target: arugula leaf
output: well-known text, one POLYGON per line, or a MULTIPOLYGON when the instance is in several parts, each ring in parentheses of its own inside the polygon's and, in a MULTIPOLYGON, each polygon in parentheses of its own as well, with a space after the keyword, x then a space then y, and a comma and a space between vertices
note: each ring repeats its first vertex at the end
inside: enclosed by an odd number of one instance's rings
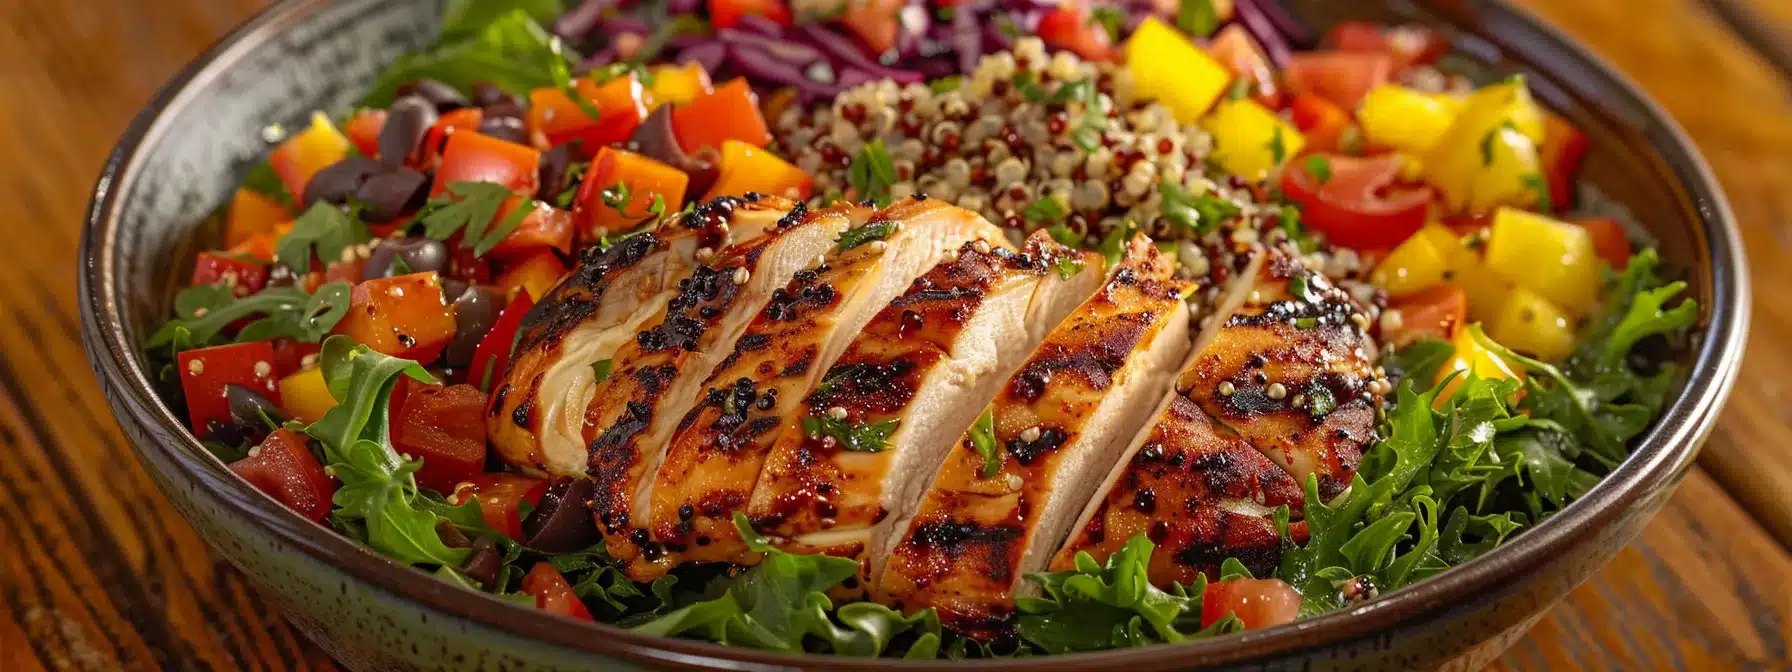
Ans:
POLYGON ((255 164, 245 176, 240 186, 245 189, 266 197, 290 210, 295 205, 295 199, 273 168, 270 162, 264 158, 255 164))
POLYGON ((1162 210, 1165 217, 1197 234, 1204 234, 1212 231, 1222 222, 1241 215, 1243 210, 1236 204, 1211 192, 1192 193, 1178 184, 1168 181, 1161 181, 1158 186, 1158 191, 1162 198, 1162 210))
MULTIPOLYGON (((1130 538, 1125 545, 1101 564, 1086 552, 1078 552, 1073 570, 1029 574, 1026 578, 1040 586, 1043 597, 1017 599, 1015 629, 1025 642, 1051 654, 1130 647, 1163 642, 1173 643, 1240 630, 1243 624, 1234 618, 1216 622, 1213 628, 1184 632, 1190 622, 1198 628, 1201 615, 1201 598, 1207 585, 1204 575, 1192 586, 1173 585, 1169 592, 1158 588, 1149 582, 1149 562, 1155 546, 1143 533, 1130 538)), ((1229 560, 1224 566, 1232 578, 1250 575, 1237 560, 1229 560)))
POLYGON ((372 240, 371 234, 355 212, 347 212, 333 204, 318 202, 296 218, 292 229, 282 236, 276 245, 275 259, 298 275, 308 272, 313 255, 326 264, 342 259, 344 250, 372 240))
POLYGON ((842 231, 836 239, 836 252, 842 253, 876 241, 884 240, 895 233, 899 225, 897 221, 878 219, 842 231))
POLYGON ((1423 339, 1397 349, 1389 361, 1387 367, 1401 381, 1414 381, 1417 390, 1423 391, 1432 387, 1438 371, 1454 354, 1454 346, 1446 341, 1434 339, 1423 339))
POLYGON ((896 172, 892 161, 881 138, 866 143, 853 158, 848 167, 848 182, 861 199, 869 199, 881 207, 887 206, 891 201, 890 187, 896 183, 896 172))
POLYGON ((288 337, 305 342, 319 342, 346 313, 349 305, 350 286, 342 281, 321 285, 315 295, 293 286, 269 288, 251 296, 238 299, 222 284, 193 286, 182 290, 175 299, 176 316, 157 330, 146 344, 147 349, 169 346, 182 350, 216 344, 223 330, 240 319, 257 315, 264 317, 246 325, 237 335, 236 342, 243 342, 288 337))
POLYGON ((895 419, 876 423, 855 423, 824 416, 810 416, 802 418, 802 426, 806 436, 812 438, 833 437, 843 450, 854 452, 880 452, 887 447, 887 439, 898 427, 900 421, 895 419))
POLYGON ((975 450, 985 461, 979 473, 981 478, 992 478, 1000 469, 1002 461, 1001 451, 994 433, 994 423, 992 410, 987 407, 969 429, 967 434, 975 450))
MULTIPOLYGON (((358 104, 365 107, 384 108, 392 102, 400 85, 425 78, 437 80, 466 92, 474 82, 487 81, 510 93, 526 96, 532 89, 555 86, 550 64, 556 59, 569 60, 570 55, 556 50, 552 45, 553 37, 537 20, 530 10, 515 8, 490 16, 486 11, 469 8, 460 13, 456 33, 434 48, 402 57, 384 72, 358 104), (476 26, 478 32, 467 32, 476 26)), ((486 4, 478 0, 463 0, 470 5, 486 4)))
POLYGON ((521 11, 535 21, 544 25, 551 23, 567 10, 563 0, 448 0, 444 3, 441 33, 441 40, 445 42, 474 35, 509 12, 521 11))

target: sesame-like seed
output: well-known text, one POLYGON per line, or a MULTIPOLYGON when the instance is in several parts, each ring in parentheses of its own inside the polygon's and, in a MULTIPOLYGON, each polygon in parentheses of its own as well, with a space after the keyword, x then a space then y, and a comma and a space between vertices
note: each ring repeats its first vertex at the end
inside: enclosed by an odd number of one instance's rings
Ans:
POLYGON ((308 369, 312 368, 316 365, 318 357, 319 356, 315 353, 303 355, 300 363, 301 369, 308 369))
POLYGON ((1252 290, 1248 296, 1247 302, 1250 304, 1258 304, 1262 302, 1262 293, 1258 290, 1252 290))
POLYGON ((1280 400, 1286 397, 1288 391, 1283 383, 1271 383, 1267 388, 1266 393, 1269 398, 1276 400, 1280 400))
POLYGON ((1231 381, 1222 381, 1217 387, 1217 392, 1222 396, 1232 396, 1236 391, 1236 387, 1231 381))
POLYGON ((395 285, 396 286, 389 287, 387 292, 389 296, 396 298, 403 297, 404 293, 403 288, 395 285))
POLYGON ((872 252, 879 253, 883 252, 887 247, 887 242, 880 240, 871 242, 867 246, 872 252))
POLYGON ((1292 406, 1298 408, 1306 406, 1307 400, 1307 396, 1304 394, 1297 394, 1292 401, 1292 406))
POLYGON ((197 375, 202 374, 205 369, 204 362, 199 359, 194 359, 189 362, 187 368, 190 374, 197 375))
POLYGON ((1023 442, 1031 443, 1038 440, 1041 434, 1040 428, 1036 426, 1025 429, 1021 432, 1019 437, 1023 442))
POLYGON ((255 445, 250 448, 247 453, 247 457, 257 457, 261 451, 260 445, 255 445))
POLYGON ((731 277, 735 285, 743 285, 747 283, 751 276, 750 271, 743 267, 736 269, 731 277))
POLYGON ((828 409, 828 413, 829 417, 835 420, 843 420, 847 417, 848 413, 844 407, 839 406, 835 406, 828 409))
POLYGON ((1005 474, 1005 483, 1011 491, 1017 491, 1022 487, 1024 483, 1020 476, 1012 473, 1005 474))
POLYGON ((253 368, 254 372, 257 377, 264 377, 270 375, 272 372, 272 367, 270 363, 266 361, 258 361, 254 363, 253 368))
POLYGON ((990 244, 985 240, 979 239, 973 243, 972 248, 975 251, 980 254, 988 254, 991 250, 990 244))
POLYGON ((205 316, 210 310, 204 307, 200 307, 194 310, 193 315, 196 318, 201 318, 205 316))
POLYGON ((697 261, 706 261, 714 256, 715 252, 712 248, 706 247, 701 247, 696 250, 694 256, 697 261))

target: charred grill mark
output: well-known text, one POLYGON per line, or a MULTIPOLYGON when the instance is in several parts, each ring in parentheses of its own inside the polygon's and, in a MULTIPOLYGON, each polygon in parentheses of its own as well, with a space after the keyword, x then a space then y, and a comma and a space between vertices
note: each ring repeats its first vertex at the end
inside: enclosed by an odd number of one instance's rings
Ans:
POLYGON ((676 349, 694 351, 698 349, 702 338, 717 317, 734 299, 738 286, 733 279, 742 266, 730 265, 722 268, 698 267, 691 276, 680 281, 677 294, 669 301, 666 316, 662 322, 637 334, 637 342, 644 350, 653 351, 676 349), (697 311, 698 317, 690 316, 697 311))
POLYGON ((784 378, 794 378, 804 376, 813 364, 818 354, 814 345, 810 344, 799 357, 788 363, 783 369, 778 372, 778 376, 784 378))
POLYGON ((1020 464, 1028 466, 1041 457, 1057 449, 1067 442, 1069 435, 1063 430, 1054 427, 1042 429, 1034 441, 1026 441, 1017 437, 1006 442, 1005 448, 1020 464))
POLYGON ((1125 364, 1127 357, 1157 317, 1154 312, 1116 314, 1100 324, 1081 325, 1096 329, 1094 338, 1083 344, 1047 343, 1009 383, 1008 393, 1012 398, 1031 404, 1039 400, 1050 382, 1059 375, 1078 376, 1090 389, 1105 390, 1112 384, 1114 373, 1125 364))
POLYGON ((811 408, 823 409, 833 406, 840 406, 867 411, 893 411, 905 407, 918 387, 919 372, 915 361, 905 358, 887 362, 861 362, 841 363, 831 367, 818 387, 804 402, 811 408))
POLYGON ((651 231, 629 236, 604 249, 592 248, 586 251, 572 275, 544 297, 525 316, 521 324, 522 337, 517 346, 518 353, 554 345, 570 331, 596 313, 600 304, 600 298, 612 276, 621 270, 633 267, 661 245, 661 239, 651 231))
POLYGON ((1024 530, 1014 525, 985 526, 973 521, 959 522, 948 518, 915 525, 910 536, 897 551, 918 568, 929 570, 907 573, 919 587, 925 588, 934 580, 945 574, 951 566, 961 566, 968 560, 976 565, 982 576, 1004 583, 1012 579, 1009 559, 1015 551, 1015 545, 1023 536, 1024 530))
POLYGON ((509 383, 503 383, 499 388, 488 407, 488 416, 495 417, 501 412, 510 391, 511 387, 509 383))
POLYGON ((769 335, 753 333, 745 334, 738 342, 737 349, 738 352, 753 352, 764 349, 771 344, 771 339, 769 335))
POLYGON ((1172 562, 1216 577, 1221 563, 1228 557, 1238 558, 1255 576, 1272 575, 1280 564, 1280 539, 1272 523, 1262 518, 1233 513, 1209 505, 1175 525, 1188 537, 1171 554, 1172 562))

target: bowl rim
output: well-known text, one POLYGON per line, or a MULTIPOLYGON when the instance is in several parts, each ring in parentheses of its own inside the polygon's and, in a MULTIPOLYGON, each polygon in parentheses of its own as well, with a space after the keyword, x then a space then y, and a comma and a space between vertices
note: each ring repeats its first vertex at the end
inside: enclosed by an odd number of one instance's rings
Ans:
MULTIPOLYGON (((801 667, 829 669, 927 669, 986 664, 975 661, 909 661, 779 653, 635 633, 609 624, 576 622, 485 594, 462 590, 378 554, 302 517, 240 480, 207 452, 158 397, 134 355, 138 344, 127 341, 116 279, 122 186, 142 174, 141 149, 161 136, 196 91, 255 48, 331 0, 284 0, 264 9, 206 49, 164 85, 133 120, 105 162, 84 221, 78 278, 83 339, 101 384, 110 393, 118 420, 158 426, 163 434, 182 438, 180 445, 134 445, 139 452, 165 451, 187 479, 230 482, 228 496, 251 508, 241 512, 260 530, 373 587, 414 605, 527 640, 547 642, 578 653, 615 656, 649 664, 755 669, 801 667)), ((1535 566, 1560 553, 1585 533, 1604 527, 1643 498, 1676 484, 1689 467, 1735 382, 1747 334, 1751 291, 1737 222, 1710 168, 1680 126, 1625 75, 1547 22, 1502 0, 1479 0, 1476 11, 1496 12, 1551 48, 1575 54, 1582 62, 1574 65, 1593 74, 1644 113, 1655 140, 1652 148, 1682 187, 1705 230, 1693 240, 1708 247, 1711 272, 1710 318, 1684 385, 1627 459, 1583 497, 1493 552, 1359 606, 1268 629, 1180 644, 1004 661, 1004 668, 1109 669, 1118 667, 1232 663, 1369 635, 1460 601, 1492 583, 1518 579, 1535 566)))

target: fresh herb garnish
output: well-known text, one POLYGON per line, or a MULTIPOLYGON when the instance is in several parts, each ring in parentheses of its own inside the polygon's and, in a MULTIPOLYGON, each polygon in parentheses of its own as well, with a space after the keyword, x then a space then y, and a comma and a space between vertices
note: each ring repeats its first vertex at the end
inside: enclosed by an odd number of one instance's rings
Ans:
POLYGON ((1126 12, 1118 7, 1107 5, 1094 6, 1090 11, 1089 24, 1100 25, 1108 34, 1110 41, 1115 44, 1119 44, 1122 39, 1122 33, 1128 19, 1126 12))
MULTIPOLYGON (((550 64, 555 58, 576 64, 575 55, 553 47, 553 35, 526 9, 514 8, 493 17, 489 11, 467 11, 460 14, 469 18, 455 34, 445 34, 445 41, 432 49, 403 56, 384 72, 359 104, 371 108, 386 108, 394 101, 399 85, 421 79, 435 79, 463 91, 469 90, 475 82, 487 81, 512 94, 527 95, 531 90, 556 86, 550 64)), ((473 6, 486 3, 468 2, 473 6)))
POLYGON ((1507 130, 1517 131, 1516 126, 1509 120, 1488 131, 1480 141, 1479 146, 1483 167, 1491 167, 1495 159, 1494 153, 1495 145, 1501 133, 1507 130))
POLYGON ((1114 265, 1123 257, 1128 242, 1139 230, 1138 225, 1133 220, 1126 220, 1121 226, 1113 228, 1102 239, 1097 247, 1097 251, 1105 257, 1110 268, 1114 265))
POLYGON ((1236 204, 1211 192, 1192 193, 1178 184, 1168 181, 1161 181, 1157 187, 1162 199, 1162 212, 1165 217, 1197 234, 1204 234, 1214 230, 1222 222, 1241 215, 1243 210, 1236 204))
POLYGON ((1081 244, 1085 237, 1073 230, 1067 225, 1060 223, 1046 227, 1047 234, 1055 241, 1062 245, 1069 247, 1075 247, 1081 244))
POLYGON ((1274 129, 1272 136, 1267 145, 1268 151, 1269 149, 1274 164, 1281 164, 1286 156, 1286 150, 1284 134, 1282 127, 1279 123, 1274 129))
POLYGON ((610 358, 606 358, 593 363, 591 367, 594 374, 594 383, 602 383, 609 379, 611 375, 613 367, 613 360, 610 358))
POLYGON ((1059 276, 1063 280, 1068 280, 1081 272, 1085 267, 1085 263, 1080 257, 1074 256, 1067 256, 1057 262, 1054 266, 1059 276))
POLYGON ((1315 154, 1308 157, 1305 163, 1306 171, 1321 185, 1328 183, 1333 175, 1332 168, 1329 158, 1322 154, 1315 154))
POLYGON ((546 59, 547 69, 555 86, 591 120, 598 120, 602 118, 602 112, 594 103, 578 90, 571 73, 571 67, 562 40, 557 36, 551 36, 548 42, 547 48, 549 55, 546 59))
POLYGON ((567 187, 555 196, 555 205, 563 210, 571 209, 582 186, 582 182, 590 166, 589 162, 575 162, 568 165, 564 180, 567 187))
POLYGON ((320 286, 314 295, 292 286, 269 288, 248 297, 238 298, 223 284, 191 286, 181 291, 174 301, 176 316, 157 330, 145 345, 149 348, 172 346, 176 351, 216 344, 223 330, 240 319, 259 315, 263 317, 245 325, 235 339, 242 342, 288 337, 304 342, 319 342, 347 312, 350 300, 350 286, 342 281, 320 286))
POLYGON ((931 81, 928 86, 931 92, 935 95, 943 95, 960 89, 962 85, 962 76, 958 75, 950 75, 931 81))
POLYGON ((275 260, 299 275, 309 272, 311 259, 315 255, 325 265, 343 259, 345 250, 371 240, 371 235, 366 226, 353 211, 345 212, 341 207, 319 201, 295 219, 293 228, 280 238, 276 245, 275 260))
POLYGON ((1179 642, 1243 630, 1243 622, 1232 615, 1202 629, 1202 599, 1208 580, 1200 574, 1192 586, 1174 584, 1168 592, 1150 584, 1148 567, 1155 545, 1142 533, 1129 539, 1122 549, 1098 564, 1086 551, 1077 553, 1074 570, 1029 574, 1027 579, 1040 585, 1042 596, 1017 598, 1016 632, 1029 644, 1051 654, 1135 647, 1150 644, 1179 642))
POLYGON ((1026 220, 1045 223, 1062 221, 1069 213, 1068 208, 1058 199, 1051 196, 1041 196, 1024 208, 1021 214, 1026 220))
POLYGON ((848 181, 860 198, 869 199, 880 207, 887 206, 891 201, 891 188, 896 182, 895 168, 881 138, 864 145, 851 161, 848 167, 848 181))
POLYGON ((842 253, 873 242, 886 239, 896 231, 899 225, 897 221, 878 219, 842 231, 836 239, 836 251, 842 253))
POLYGON ((535 209, 537 201, 527 201, 515 208, 494 228, 487 230, 506 200, 514 194, 508 187, 497 183, 461 181, 447 183, 446 192, 430 199, 413 220, 422 224, 425 236, 435 240, 447 240, 459 232, 465 241, 473 241, 474 256, 482 256, 504 239, 535 209))
POLYGON ((1247 98, 1253 93, 1255 86, 1255 81, 1243 77, 1239 77, 1234 79, 1226 94, 1226 99, 1230 101, 1239 101, 1247 98))
POLYGON ((994 433, 994 422, 992 410, 987 408, 969 428, 967 435, 974 449, 983 458, 984 463, 979 472, 981 478, 992 478, 1000 469, 1002 461, 1001 451, 994 433))
POLYGON ((1535 200, 1534 205, 1537 210, 1546 213, 1554 212, 1555 207, 1548 182, 1541 174, 1535 173, 1525 174, 1521 179, 1523 185, 1535 194, 1535 200))
POLYGON ((802 425, 805 435, 812 439, 827 437, 833 437, 842 449, 853 452, 880 452, 886 448, 888 437, 894 433, 899 425, 899 420, 894 419, 876 423, 856 423, 825 416, 809 416, 802 419, 802 425))
POLYGON ((1305 228, 1301 219, 1301 211, 1298 205, 1287 203, 1280 206, 1277 216, 1279 229, 1293 242, 1302 253, 1309 253, 1315 251, 1318 247, 1318 242, 1305 228))
POLYGON ((1178 7, 1176 22, 1178 28, 1184 33, 1192 37, 1203 38, 1211 36, 1219 27, 1220 19, 1212 0, 1181 0, 1178 7))

